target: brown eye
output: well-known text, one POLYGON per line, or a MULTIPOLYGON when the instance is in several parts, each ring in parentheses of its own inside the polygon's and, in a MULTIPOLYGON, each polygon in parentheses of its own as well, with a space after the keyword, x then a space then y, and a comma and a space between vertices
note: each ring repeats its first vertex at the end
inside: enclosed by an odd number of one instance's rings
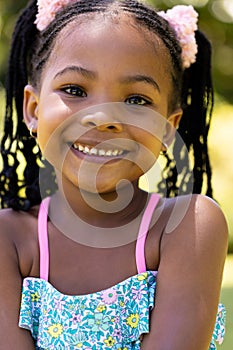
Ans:
POLYGON ((151 104, 151 102, 145 98, 139 95, 134 95, 136 96, 132 96, 128 98, 127 98, 125 102, 128 104, 143 105, 147 105, 151 104))
POLYGON ((70 86, 63 87, 61 90, 70 95, 77 97, 86 97, 87 95, 85 91, 80 87, 75 85, 68 85, 70 86))

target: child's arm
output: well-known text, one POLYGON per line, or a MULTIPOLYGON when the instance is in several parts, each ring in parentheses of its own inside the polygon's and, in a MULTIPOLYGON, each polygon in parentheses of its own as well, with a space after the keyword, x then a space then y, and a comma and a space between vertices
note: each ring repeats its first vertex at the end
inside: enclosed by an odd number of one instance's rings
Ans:
POLYGON ((10 232, 10 221, 4 219, 1 214, 0 219, 0 292, 0 349, 9 350, 30 350, 35 349, 32 338, 28 330, 21 329, 18 327, 19 313, 21 294, 22 280, 19 269, 19 264, 17 252, 12 236, 12 232, 10 232))
POLYGON ((221 284, 223 267, 227 249, 228 235, 227 227, 224 216, 218 206, 207 197, 194 195, 192 199, 189 210, 177 229, 170 233, 164 233, 161 248, 161 260, 159 268, 155 305, 151 316, 150 333, 144 337, 141 350, 208 350, 210 343, 215 322, 221 284))

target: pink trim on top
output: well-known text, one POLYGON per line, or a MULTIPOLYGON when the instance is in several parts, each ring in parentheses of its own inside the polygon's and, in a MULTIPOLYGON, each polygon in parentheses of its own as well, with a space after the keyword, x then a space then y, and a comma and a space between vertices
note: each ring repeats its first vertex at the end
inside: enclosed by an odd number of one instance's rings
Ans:
POLYGON ((145 252, 145 244, 152 216, 156 206, 158 203, 160 199, 160 195, 155 193, 152 193, 150 197, 149 202, 146 208, 142 218, 140 226, 137 240, 136 245, 136 261, 137 269, 138 273, 142 273, 146 271, 147 269, 146 265, 145 252))
POLYGON ((48 281, 49 273, 49 248, 47 227, 48 215, 49 205, 50 201, 50 197, 47 197, 41 202, 39 210, 38 219, 38 236, 40 252, 40 278, 45 280, 48 281))

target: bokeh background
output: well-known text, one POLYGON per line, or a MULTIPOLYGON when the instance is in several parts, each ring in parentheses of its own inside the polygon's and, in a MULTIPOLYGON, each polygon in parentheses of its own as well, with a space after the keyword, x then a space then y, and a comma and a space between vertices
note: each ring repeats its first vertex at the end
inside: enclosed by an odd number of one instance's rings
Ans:
MULTIPOLYGON (((228 257, 226 263, 224 272, 221 296, 221 301, 226 305, 227 311, 227 331, 225 340, 221 347, 222 350, 233 350, 233 158, 233 68, 233 0, 148 0, 148 2, 154 5, 160 10, 164 10, 178 4, 193 5, 199 13, 199 27, 208 37, 211 40, 213 48, 213 58, 212 62, 214 83, 216 95, 215 100, 215 107, 210 130, 209 144, 211 161, 213 170, 213 180, 214 196, 222 208, 226 216, 229 227, 229 242, 228 257)), ((7 63, 7 59, 10 47, 10 40, 16 18, 19 12, 26 4, 28 0, 0 0, 0 133, 2 128, 2 122, 4 107, 4 79, 7 63)))

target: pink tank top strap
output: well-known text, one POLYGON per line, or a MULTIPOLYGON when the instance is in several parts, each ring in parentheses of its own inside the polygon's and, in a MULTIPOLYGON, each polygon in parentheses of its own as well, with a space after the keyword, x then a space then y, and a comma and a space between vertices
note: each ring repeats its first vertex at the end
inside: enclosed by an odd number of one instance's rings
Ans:
POLYGON ((50 197, 47 197, 41 202, 39 210, 38 219, 38 238, 39 242, 40 258, 40 278, 45 280, 48 281, 49 273, 49 248, 47 223, 48 221, 48 213, 49 207, 50 197))
POLYGON ((155 193, 152 193, 150 197, 148 204, 144 212, 141 222, 140 226, 137 240, 136 245, 136 261, 137 269, 138 273, 142 273, 146 271, 145 248, 145 244, 151 220, 153 213, 160 199, 160 195, 155 193))
MULTIPOLYGON (((49 273, 49 250, 48 233, 47 226, 50 198, 48 197, 42 201, 39 209, 38 222, 38 235, 40 254, 40 278, 48 281, 49 273)), ((138 236, 136 244, 136 262, 138 274, 146 271, 145 250, 145 246, 146 238, 148 233, 149 227, 153 213, 160 198, 160 195, 153 193, 155 194, 151 194, 148 204, 143 215, 139 230, 138 236)))

